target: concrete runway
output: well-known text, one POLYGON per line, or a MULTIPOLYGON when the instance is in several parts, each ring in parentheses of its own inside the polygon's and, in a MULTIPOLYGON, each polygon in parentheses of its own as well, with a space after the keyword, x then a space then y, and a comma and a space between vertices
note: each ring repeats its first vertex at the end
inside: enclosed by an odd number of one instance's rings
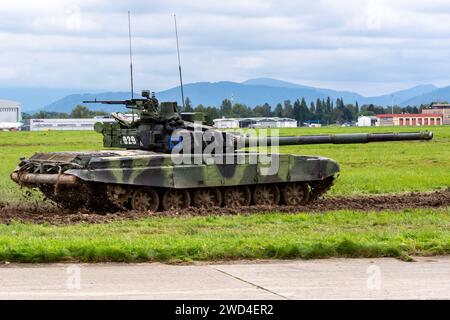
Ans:
POLYGON ((0 299, 354 299, 450 299, 450 257, 432 257, 428 258, 415 258, 416 262, 403 262, 392 258, 370 259, 338 259, 275 261, 242 262, 219 264, 198 264, 185 266, 154 263, 148 264, 59 264, 37 265, 10 264, 0 266, 0 299))

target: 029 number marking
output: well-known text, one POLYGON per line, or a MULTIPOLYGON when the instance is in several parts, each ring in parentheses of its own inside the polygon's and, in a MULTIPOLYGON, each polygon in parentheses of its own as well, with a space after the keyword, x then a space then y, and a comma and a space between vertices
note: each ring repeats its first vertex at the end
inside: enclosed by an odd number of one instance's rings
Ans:
POLYGON ((122 136, 122 143, 125 145, 136 145, 137 143, 137 138, 136 140, 135 136, 122 136))

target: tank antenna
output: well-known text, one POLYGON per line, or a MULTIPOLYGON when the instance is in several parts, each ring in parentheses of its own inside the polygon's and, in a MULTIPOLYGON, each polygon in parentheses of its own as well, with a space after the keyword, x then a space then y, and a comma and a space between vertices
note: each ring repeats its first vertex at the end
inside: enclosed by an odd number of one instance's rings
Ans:
POLYGON ((134 89, 133 70, 132 49, 131 29, 131 22, 130 11, 128 11, 128 23, 129 45, 129 49, 130 67, 131 87, 131 97, 133 100, 134 94, 134 89))
POLYGON ((174 14, 174 20, 175 30, 176 40, 177 50, 179 69, 179 73, 180 83, 182 102, 183 110, 185 109, 185 105, 184 94, 182 76, 182 71, 181 67, 180 54, 179 47, 178 36, 177 27, 176 14, 174 14))
MULTIPOLYGON (((135 98, 134 97, 134 88, 133 69, 132 50, 131 28, 131 20, 130 11, 128 11, 128 26, 129 44, 129 48, 130 68, 130 73, 131 93, 131 99, 135 98)), ((134 110, 132 110, 132 120, 134 123, 134 110)))

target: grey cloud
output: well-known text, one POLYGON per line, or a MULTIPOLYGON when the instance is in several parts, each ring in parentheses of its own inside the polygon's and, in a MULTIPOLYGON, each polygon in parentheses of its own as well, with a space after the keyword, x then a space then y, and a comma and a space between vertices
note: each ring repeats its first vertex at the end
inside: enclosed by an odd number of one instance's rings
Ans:
POLYGON ((423 1, 349 0, 344 3, 328 0, 308 1, 268 0, 210 1, 206 0, 192 1, 170 0, 166 1, 56 0, 17 0, 8 4, 0 3, 0 40, 2 44, 0 51, 0 85, 73 87, 116 90, 128 88, 128 39, 127 10, 132 10, 133 45, 135 56, 137 83, 160 90, 177 84, 175 46, 172 14, 177 13, 185 78, 188 82, 228 80, 240 81, 259 76, 273 77, 305 83, 325 83, 335 87, 351 86, 345 89, 362 88, 365 82, 376 94, 376 83, 380 83, 379 90, 386 90, 384 83, 392 83, 397 90, 402 82, 406 85, 423 81, 444 83, 450 67, 447 62, 450 46, 445 40, 450 34, 450 5, 444 0, 423 1))

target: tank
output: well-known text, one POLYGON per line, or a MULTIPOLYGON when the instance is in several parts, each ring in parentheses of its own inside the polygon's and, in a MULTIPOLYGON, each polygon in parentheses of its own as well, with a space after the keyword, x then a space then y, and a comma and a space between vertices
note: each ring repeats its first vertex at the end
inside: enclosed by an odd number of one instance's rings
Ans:
POLYGON ((254 205, 301 205, 317 200, 330 189, 340 169, 336 161, 323 157, 254 151, 244 148, 259 146, 268 149, 284 145, 329 144, 346 144, 414 140, 431 140, 434 135, 430 132, 383 133, 366 133, 278 137, 274 136, 256 137, 219 130, 203 124, 200 116, 190 113, 185 120, 174 102, 160 102, 146 89, 142 94, 143 98, 120 101, 84 101, 89 103, 122 104, 134 110, 131 118, 119 113, 113 113, 114 123, 95 123, 94 130, 103 136, 104 150, 91 152, 63 152, 37 153, 27 159, 22 158, 18 166, 11 174, 11 179, 25 188, 37 188, 47 197, 63 207, 76 209, 82 207, 98 210, 133 210, 154 212, 160 210, 178 210, 191 206, 209 209, 222 206, 235 207, 254 205))

